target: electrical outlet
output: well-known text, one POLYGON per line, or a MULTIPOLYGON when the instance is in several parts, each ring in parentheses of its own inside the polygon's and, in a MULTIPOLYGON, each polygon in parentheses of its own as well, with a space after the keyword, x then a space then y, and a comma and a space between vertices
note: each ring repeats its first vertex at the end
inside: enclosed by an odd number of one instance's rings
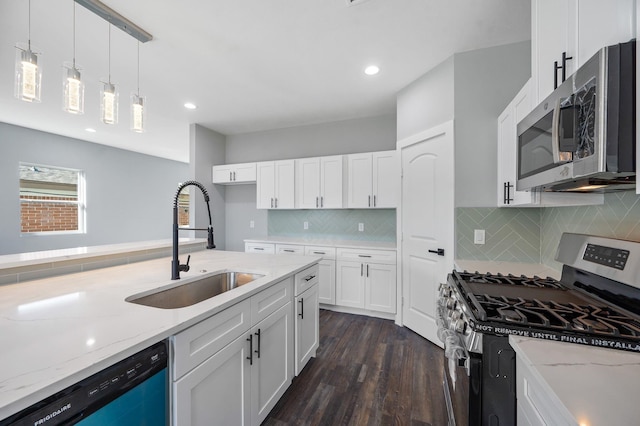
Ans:
POLYGON ((251 220, 250 223, 250 228, 253 228, 251 229, 255 228, 255 224, 254 220, 251 220))
POLYGON ((483 229, 475 229, 474 232, 474 244, 478 245, 482 245, 485 244, 485 230, 483 229))
POLYGON ((364 230, 364 223, 359 223, 358 226, 358 230, 359 232, 363 232, 364 230))
POLYGON ((309 223, 306 221, 304 221, 303 224, 303 228, 306 230, 310 229, 309 228, 309 223))

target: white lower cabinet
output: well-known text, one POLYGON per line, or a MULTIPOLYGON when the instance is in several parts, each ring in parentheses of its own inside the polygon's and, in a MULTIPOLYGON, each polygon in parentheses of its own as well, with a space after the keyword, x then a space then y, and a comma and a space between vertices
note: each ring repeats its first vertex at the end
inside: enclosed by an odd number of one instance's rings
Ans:
POLYGON ((319 344, 319 280, 320 270, 317 264, 298 273, 294 278, 295 310, 295 374, 298 375, 302 370, 311 357, 315 357, 319 344))
POLYGON ((268 288, 246 300, 242 301, 172 337, 174 356, 172 376, 173 425, 259 425, 287 389, 293 377, 294 369, 294 326, 292 302, 293 294, 293 280, 288 278, 268 288))
POLYGON ((312 256, 320 256, 323 258, 319 263, 319 283, 318 294, 319 303, 330 305, 336 305, 335 289, 336 271, 336 247, 316 246, 305 246, 305 255, 312 256))
POLYGON ((250 367, 247 359, 249 355, 249 345, 246 340, 250 333, 245 333, 211 357, 173 384, 174 410, 173 425, 180 425, 251 425, 250 396, 251 387, 250 378, 250 367))
POLYGON ((517 387, 516 391, 517 403, 517 413, 518 425, 531 426, 545 426, 549 425, 558 426, 568 425, 575 426, 576 422, 557 398, 544 383, 539 380, 530 367, 518 354, 516 357, 516 379, 517 387))
POLYGON ((336 304, 344 306, 364 309, 379 312, 396 313, 396 268, 395 251, 369 250, 363 251, 348 249, 339 249, 336 265, 336 304))
POLYGON ((289 386, 293 377, 293 322, 291 301, 252 328, 251 343, 253 347, 253 351, 250 361, 251 367, 251 411, 252 425, 259 425, 266 417, 289 386))

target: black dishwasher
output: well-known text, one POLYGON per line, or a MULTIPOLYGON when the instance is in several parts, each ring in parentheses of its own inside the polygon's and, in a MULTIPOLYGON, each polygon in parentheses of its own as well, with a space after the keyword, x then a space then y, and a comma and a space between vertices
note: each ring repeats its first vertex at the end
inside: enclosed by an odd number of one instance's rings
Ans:
POLYGON ((169 425, 169 420, 167 343, 163 341, 149 347, 21 411, 1 421, 0 426, 11 425, 47 426, 76 424, 81 426, 104 425, 134 426, 153 425, 169 425))

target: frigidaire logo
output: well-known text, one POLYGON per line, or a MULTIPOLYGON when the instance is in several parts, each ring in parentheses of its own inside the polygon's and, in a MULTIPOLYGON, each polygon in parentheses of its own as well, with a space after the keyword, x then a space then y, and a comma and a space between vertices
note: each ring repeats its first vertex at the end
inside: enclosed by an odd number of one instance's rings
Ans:
POLYGON ((42 425, 62 413, 70 409, 71 407, 71 403, 67 403, 67 404, 39 419, 34 422, 34 426, 42 425))

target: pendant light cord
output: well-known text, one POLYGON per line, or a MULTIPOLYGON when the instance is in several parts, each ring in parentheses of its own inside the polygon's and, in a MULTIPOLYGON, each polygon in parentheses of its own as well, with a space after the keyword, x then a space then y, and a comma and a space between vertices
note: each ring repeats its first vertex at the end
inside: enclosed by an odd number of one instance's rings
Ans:
POLYGON ((72 0, 73 4, 73 68, 76 69, 75 62, 76 42, 76 27, 75 29, 76 21, 76 4, 75 0, 72 0))
POLYGON ((109 23, 108 26, 108 81, 110 85, 111 83, 111 66, 110 68, 111 62, 111 23, 109 23))
POLYGON ((139 93, 139 86, 140 68, 140 58, 139 51, 140 43, 138 40, 137 47, 137 93, 138 97, 140 96, 139 93))
POLYGON ((30 52, 31 48, 30 41, 31 23, 31 0, 29 0, 28 5, 28 49, 30 52))

